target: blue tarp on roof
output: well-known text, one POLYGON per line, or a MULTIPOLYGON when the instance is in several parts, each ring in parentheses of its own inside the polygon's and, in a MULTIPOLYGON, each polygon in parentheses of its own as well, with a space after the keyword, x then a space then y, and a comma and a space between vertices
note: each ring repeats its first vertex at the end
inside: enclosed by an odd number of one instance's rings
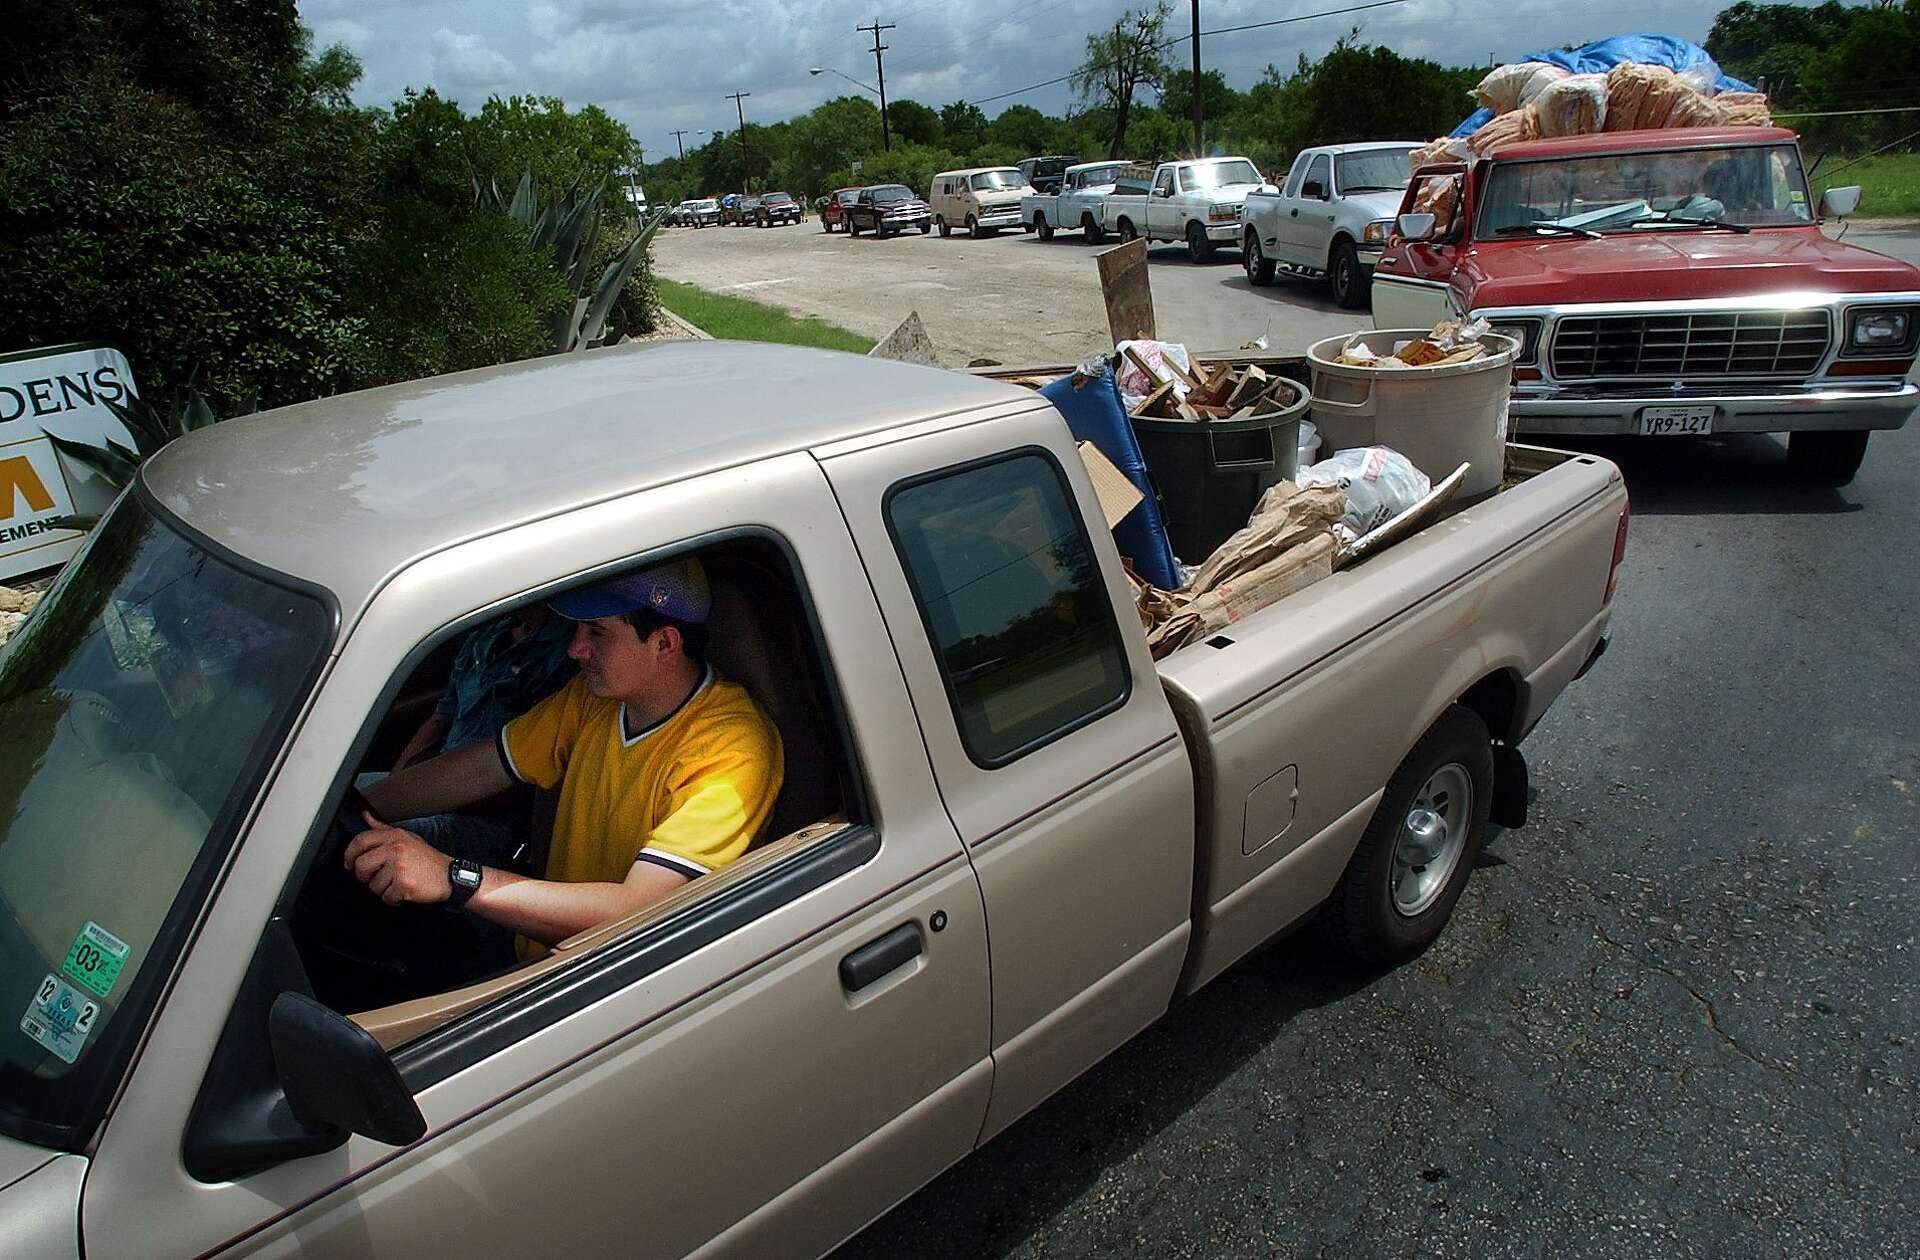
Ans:
MULTIPOLYGON (((1560 66, 1575 74, 1604 73, 1624 62, 1665 66, 1679 74, 1703 65, 1714 75, 1717 91, 1754 91, 1751 85, 1726 75, 1702 47, 1670 35, 1642 33, 1615 36, 1595 41, 1574 50, 1555 49, 1531 54, 1516 60, 1524 62, 1544 62, 1560 66)), ((1469 116, 1450 135, 1457 138, 1471 135, 1495 116, 1493 109, 1481 108, 1469 116)))

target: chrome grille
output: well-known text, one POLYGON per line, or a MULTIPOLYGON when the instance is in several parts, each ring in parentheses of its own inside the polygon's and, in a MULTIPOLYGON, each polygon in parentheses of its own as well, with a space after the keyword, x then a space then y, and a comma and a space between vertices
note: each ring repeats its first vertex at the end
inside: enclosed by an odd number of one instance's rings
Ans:
POLYGON ((1829 313, 1824 309, 1572 317, 1560 319, 1553 337, 1551 363, 1555 379, 1640 378, 1679 380, 1697 377, 1770 378, 1810 376, 1827 352, 1831 337, 1829 313))

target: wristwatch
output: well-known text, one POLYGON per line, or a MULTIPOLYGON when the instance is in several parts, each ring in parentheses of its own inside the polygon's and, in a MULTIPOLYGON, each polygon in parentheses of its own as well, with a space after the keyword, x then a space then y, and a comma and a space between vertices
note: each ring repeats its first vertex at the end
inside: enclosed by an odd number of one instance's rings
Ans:
POLYGON ((483 869, 480 863, 469 859, 452 859, 449 865, 450 894, 448 904, 455 909, 463 908, 480 887, 483 879, 483 869))

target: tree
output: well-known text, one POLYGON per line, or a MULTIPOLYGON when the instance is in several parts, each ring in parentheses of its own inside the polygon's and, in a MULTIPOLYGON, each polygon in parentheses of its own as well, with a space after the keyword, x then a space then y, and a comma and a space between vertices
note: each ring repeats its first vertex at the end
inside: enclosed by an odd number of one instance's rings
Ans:
POLYGON ((1170 10, 1165 0, 1161 0, 1152 11, 1128 12, 1110 30, 1087 36, 1087 58, 1071 77, 1072 86, 1083 99, 1112 110, 1114 121, 1109 157, 1123 157, 1134 92, 1141 87, 1163 88, 1169 68, 1160 53, 1170 10))
POLYGON ((963 101, 957 101, 942 107, 940 117, 943 142, 946 148, 965 152, 981 145, 987 139, 988 123, 984 114, 978 107, 963 101))
MULTIPOLYGON (((827 191, 826 180, 831 173, 842 169, 880 149, 879 109, 867 97, 845 96, 824 103, 810 113, 792 120, 785 135, 785 152, 774 164, 775 181, 798 195, 827 191)), ((770 135, 767 142, 774 143, 776 138, 770 135)))
MULTIPOLYGON (((1203 70, 1201 77, 1201 102, 1204 121, 1215 125, 1242 106, 1245 98, 1228 85, 1223 74, 1216 70, 1203 70)), ((1191 70, 1177 69, 1167 73, 1160 95, 1159 109, 1168 116, 1178 119, 1190 119, 1192 114, 1192 90, 1193 76, 1191 70)))
POLYGON ((1015 104, 1006 109, 992 121, 988 129, 990 142, 1019 150, 1023 156, 1044 154, 1055 127, 1055 122, 1032 106, 1015 104))
POLYGON ((891 130, 894 136, 907 143, 928 146, 938 146, 942 141, 940 114, 930 107, 908 98, 889 102, 887 112, 891 130))

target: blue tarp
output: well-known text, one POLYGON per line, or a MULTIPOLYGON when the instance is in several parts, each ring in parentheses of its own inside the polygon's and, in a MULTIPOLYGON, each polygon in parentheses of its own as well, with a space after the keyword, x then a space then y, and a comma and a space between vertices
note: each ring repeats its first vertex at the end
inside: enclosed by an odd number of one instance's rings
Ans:
POLYGON ((1039 392, 1059 410, 1077 440, 1091 442, 1143 493, 1143 500, 1112 530, 1119 552, 1133 562, 1134 570, 1142 579, 1164 590, 1178 589, 1184 582, 1159 510, 1156 492, 1131 424, 1123 407, 1111 365, 1103 365, 1100 375, 1090 381, 1070 375, 1050 383, 1039 392))
MULTIPOLYGON (((1624 62, 1665 66, 1678 74, 1704 65, 1714 73, 1717 91, 1754 91, 1751 85, 1726 75, 1702 47, 1670 35, 1643 33, 1609 37, 1572 50, 1557 49, 1530 54, 1516 60, 1524 62, 1544 62, 1560 66, 1575 74, 1604 73, 1624 62)), ((1491 109, 1481 108, 1466 118, 1450 135, 1455 138, 1471 135, 1496 115, 1491 109)))

